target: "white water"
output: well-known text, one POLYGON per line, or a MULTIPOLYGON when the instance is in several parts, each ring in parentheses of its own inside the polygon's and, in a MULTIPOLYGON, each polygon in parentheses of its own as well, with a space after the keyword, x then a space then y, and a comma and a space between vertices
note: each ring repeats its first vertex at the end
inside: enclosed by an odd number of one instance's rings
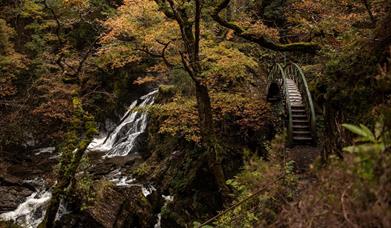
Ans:
POLYGON ((155 187, 151 185, 146 185, 148 186, 142 186, 142 192, 145 197, 146 197, 151 194, 152 194, 153 191, 156 191, 156 188, 155 187))
POLYGON ((62 217, 63 216, 67 214, 69 214, 72 212, 67 209, 66 204, 63 199, 61 199, 58 210, 57 211, 55 218, 55 221, 59 221, 62 217))
POLYGON ((46 208, 52 195, 50 191, 44 191, 40 192, 36 192, 32 193, 28 198, 13 211, 7 212, 0 215, 0 220, 7 221, 13 221, 17 224, 23 227, 30 228, 34 228, 38 226, 42 221, 44 217, 46 208))
POLYGON ((131 176, 123 176, 122 171, 121 173, 120 169, 117 169, 113 171, 108 175, 110 181, 114 183, 117 186, 123 187, 127 187, 131 185, 132 183, 136 181, 136 179, 131 176))
MULTIPOLYGON (((88 147, 88 151, 100 151, 105 153, 104 158, 108 157, 125 156, 132 152, 137 148, 137 137, 145 131, 147 124, 147 113, 133 110, 135 108, 141 108, 154 103, 155 94, 157 93, 157 89, 133 102, 121 120, 121 122, 110 134, 94 139, 88 147)), ((13 211, 0 214, 0 220, 7 221, 13 221, 20 226, 28 228, 35 228, 42 222, 49 202, 52 196, 50 191, 38 190, 33 193, 13 211)), ((136 185, 141 187, 143 195, 147 196, 156 190, 152 185, 146 186, 139 184, 134 184, 135 179, 130 176, 123 176, 120 170, 113 170, 110 180, 118 186, 126 187, 136 185)), ((47 148, 42 148, 34 151, 36 156, 44 153, 52 154, 55 149, 54 147, 49 147, 47 148)), ((69 213, 62 201, 59 208, 56 216, 56 220, 60 219, 62 215, 69 213)), ((25 181, 40 187, 45 185, 41 180, 29 180, 25 181)), ((50 159, 56 158, 57 154, 49 158, 50 159)))
POLYGON ((128 110, 121 119, 121 123, 108 135, 103 135, 103 137, 96 138, 92 141, 88 147, 88 151, 98 151, 105 152, 104 158, 108 158, 118 156, 127 156, 131 152, 132 152, 136 149, 137 141, 138 136, 144 132, 146 128, 147 124, 147 112, 133 111, 134 107, 141 108, 154 103, 155 94, 158 92, 155 90, 135 101, 131 104, 128 110))
MULTIPOLYGON (((174 197, 169 195, 168 196, 162 195, 162 197, 165 201, 165 202, 162 208, 166 206, 167 206, 168 203, 173 201, 174 199, 174 197)), ((161 212, 157 215, 158 217, 157 223, 154 226, 154 228, 161 228, 161 212)))
POLYGON ((45 153, 49 153, 49 154, 53 153, 56 149, 55 147, 46 147, 44 148, 40 148, 34 151, 35 153, 33 154, 38 155, 45 153))

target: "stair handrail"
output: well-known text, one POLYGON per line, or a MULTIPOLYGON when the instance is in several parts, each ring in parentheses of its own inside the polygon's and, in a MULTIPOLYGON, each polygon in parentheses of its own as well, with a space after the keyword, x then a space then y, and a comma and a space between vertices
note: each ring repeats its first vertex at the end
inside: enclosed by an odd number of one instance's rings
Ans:
POLYGON ((284 106, 288 115, 288 120, 287 141, 287 145, 291 145, 293 141, 293 128, 292 111, 292 107, 288 94, 287 78, 286 73, 282 64, 276 63, 275 63, 271 69, 269 73, 268 78, 269 85, 273 82, 277 82, 277 79, 281 79, 281 84, 279 86, 283 88, 281 96, 282 95, 283 96, 282 100, 283 100, 285 104, 284 106))
POLYGON ((291 62, 284 67, 285 76, 290 79, 291 79, 295 82, 298 87, 301 94, 302 94, 302 98, 305 104, 305 108, 308 114, 309 114, 310 122, 311 134, 314 142, 315 144, 317 140, 316 131, 316 117, 314 105, 307 81, 303 72, 300 66, 299 66, 295 63, 291 62))

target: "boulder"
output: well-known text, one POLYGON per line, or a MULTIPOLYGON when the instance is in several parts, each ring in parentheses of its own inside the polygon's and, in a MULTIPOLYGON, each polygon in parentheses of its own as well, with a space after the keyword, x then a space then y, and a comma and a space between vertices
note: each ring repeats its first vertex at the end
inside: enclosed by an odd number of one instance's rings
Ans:
POLYGON ((33 193, 34 192, 30 189, 22 186, 0 186, 0 214, 6 212, 15 210, 18 206, 20 204, 25 201, 25 199, 33 193))
POLYGON ((153 227, 156 220, 155 216, 153 214, 151 205, 142 193, 140 186, 134 186, 123 188, 107 185, 102 187, 102 189, 98 189, 97 196, 95 202, 87 209, 86 213, 92 218, 104 227, 108 228, 121 227, 153 227))

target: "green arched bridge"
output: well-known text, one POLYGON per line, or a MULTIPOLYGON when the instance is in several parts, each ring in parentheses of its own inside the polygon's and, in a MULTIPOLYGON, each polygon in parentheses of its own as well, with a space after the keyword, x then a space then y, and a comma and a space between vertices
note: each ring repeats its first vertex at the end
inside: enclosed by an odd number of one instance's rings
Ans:
POLYGON ((306 79, 301 68, 296 63, 290 63, 286 65, 276 63, 271 69, 268 77, 267 96, 267 100, 274 103, 281 102, 285 110, 285 123, 287 130, 287 142, 288 146, 301 145, 316 145, 317 141, 316 130, 316 116, 313 102, 306 79))

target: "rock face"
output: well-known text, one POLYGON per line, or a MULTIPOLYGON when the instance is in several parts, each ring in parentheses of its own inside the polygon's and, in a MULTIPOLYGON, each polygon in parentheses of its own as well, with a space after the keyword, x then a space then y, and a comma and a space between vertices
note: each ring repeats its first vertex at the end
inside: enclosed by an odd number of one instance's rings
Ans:
POLYGON ((15 148, 12 152, 0 151, 0 214, 6 212, 15 210, 26 198, 36 191, 39 186, 31 182, 29 183, 25 180, 33 180, 37 178, 43 178, 50 183, 52 174, 51 171, 53 166, 57 163, 57 159, 51 159, 51 154, 47 153, 35 154, 35 151, 21 147, 19 148, 15 148))
POLYGON ((152 208, 150 204, 143 194, 139 186, 135 186, 124 188, 120 188, 111 186, 107 186, 99 190, 94 204, 85 212, 94 220, 105 228, 122 227, 153 227, 156 219, 153 215, 152 208))
POLYGON ((24 201, 27 197, 33 193, 33 191, 32 190, 22 186, 0 186, 0 214, 4 213, 5 212, 12 211, 16 209, 20 203, 24 202, 24 201))

